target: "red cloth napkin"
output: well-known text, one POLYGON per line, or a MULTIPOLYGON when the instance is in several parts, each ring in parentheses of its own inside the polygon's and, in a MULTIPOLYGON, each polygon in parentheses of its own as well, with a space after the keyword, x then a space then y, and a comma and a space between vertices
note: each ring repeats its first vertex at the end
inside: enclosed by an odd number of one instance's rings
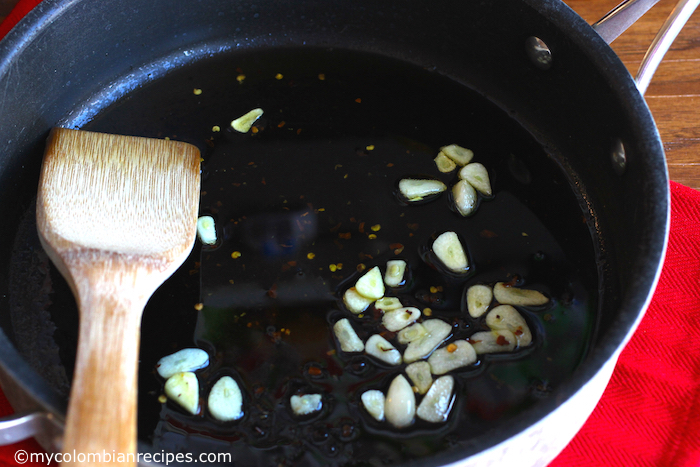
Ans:
MULTIPOLYGON (((622 353, 609 385, 595 411, 571 443, 549 467, 700 467, 700 192, 671 181, 672 213, 670 240, 666 260, 654 298, 638 329, 622 353)), ((0 466, 17 466, 14 456, 17 451, 42 452, 37 443, 31 440, 0 448, 0 466)), ((19 19, 41 0, 20 0, 16 7, 0 26, 1 39, 19 19)), ((11 407, 0 391, 0 417, 14 413, 11 407)), ((29 462, 21 465, 32 467, 45 464, 29 462)))

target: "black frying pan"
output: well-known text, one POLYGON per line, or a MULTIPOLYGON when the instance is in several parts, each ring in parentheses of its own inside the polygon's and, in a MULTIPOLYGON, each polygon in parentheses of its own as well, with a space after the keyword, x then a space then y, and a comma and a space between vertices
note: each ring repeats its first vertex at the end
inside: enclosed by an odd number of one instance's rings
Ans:
MULTIPOLYGON (((256 158, 261 146, 274 148, 262 158, 269 163, 275 148, 293 146, 291 159, 313 160, 313 147, 339 140, 358 157, 369 157, 364 140, 380 141, 391 148, 380 166, 407 150, 421 156, 466 132, 477 154, 485 154, 495 176, 496 198, 479 206, 487 214, 507 195, 522 202, 546 232, 538 237, 542 245, 521 254, 529 257, 549 247, 544 257, 560 256, 567 267, 566 280, 542 273, 538 279, 560 303, 574 303, 586 294, 585 307, 590 307, 576 351, 509 406, 435 431, 421 429, 396 436, 361 422, 356 429, 372 434, 373 442, 360 437, 354 453, 374 452, 400 464, 418 458, 427 463, 449 463, 493 446, 534 424, 578 392, 619 349, 644 311, 660 267, 667 230, 668 190, 662 147, 651 116, 628 73, 608 47, 581 19, 560 2, 513 1, 428 3, 419 1, 382 6, 369 3, 256 3, 144 4, 114 1, 62 3, 46 1, 2 43, 0 77, 4 86, 2 139, 7 145, 2 161, 2 244, 15 247, 2 249, 2 359, 8 383, 30 402, 17 402, 19 409, 39 407, 62 418, 70 377, 77 321, 69 293, 38 248, 32 229, 32 207, 44 137, 56 125, 146 136, 178 138, 199 145, 205 157, 205 190, 231 181, 222 176, 225 157, 256 158), (210 128, 256 106, 275 108, 265 116, 263 135, 256 140, 226 130, 215 135, 210 128), (533 62, 527 50, 532 36, 540 37, 552 51, 552 66, 544 69, 533 62), (626 147, 627 163, 623 168, 612 161, 612 150, 620 141, 626 147), (416 439, 428 440, 431 449, 410 450, 416 439), (363 103, 345 104, 356 93, 363 103), (200 98, 192 95, 193 88, 204 89, 200 98), (318 73, 327 75, 328 83, 319 83, 318 73), (244 85, 235 80, 244 71, 244 85), (269 78, 280 71, 283 79, 269 78)), ((202 290, 190 274, 200 250, 158 294, 145 313, 142 348, 140 423, 141 449, 213 449, 179 435, 193 428, 178 410, 153 404, 161 383, 152 375, 154 362, 169 351, 194 344, 193 327, 206 320, 181 303, 195 303, 211 283, 202 269, 202 290)), ((303 452, 327 453, 332 444, 324 441, 312 446, 291 442, 274 454, 304 460, 303 452)), ((565 352, 567 335, 551 336, 536 347, 542 359, 565 352)), ((291 163, 282 170, 297 184, 313 171, 291 163)), ((201 208, 230 218, 233 214, 205 195, 201 208)), ((503 271, 483 267, 481 280, 499 280, 503 271)), ((215 354, 222 348, 199 334, 198 344, 215 354)), ((299 439, 307 439, 314 421, 301 421, 299 439)), ((364 210, 385 218, 386 205, 377 203, 364 210)), ((260 284, 275 282, 262 266, 256 273, 260 284)), ((501 217, 495 230, 519 228, 501 217)), ((469 241, 478 242, 488 225, 480 225, 469 241)), ((406 172, 426 172, 427 166, 406 166, 406 172)), ((261 211, 261 207, 247 202, 248 216, 261 211)), ((353 276, 341 276, 330 288, 340 287, 353 276)), ((513 365, 526 365, 534 355, 523 355, 513 365)), ((493 362, 483 372, 506 366, 509 362, 493 362)), ((544 326, 543 314, 533 314, 532 323, 544 326)), ((216 435, 231 444, 233 430, 216 435)), ((354 454, 360 461, 373 462, 372 455, 354 454)), ((523 265, 510 267, 511 271, 533 271, 523 265)), ((354 186, 364 194, 372 186, 354 186)), ((245 235, 231 224, 230 233, 245 235)))

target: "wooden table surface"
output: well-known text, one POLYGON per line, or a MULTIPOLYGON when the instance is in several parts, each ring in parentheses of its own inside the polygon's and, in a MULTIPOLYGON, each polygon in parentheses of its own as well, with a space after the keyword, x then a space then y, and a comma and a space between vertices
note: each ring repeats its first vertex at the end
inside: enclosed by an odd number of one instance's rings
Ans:
MULTIPOLYGON (((646 94, 646 99, 656 121, 666 152, 671 179, 700 191, 700 10, 695 13, 679 36, 657 71, 646 94)), ((660 0, 658 4, 640 20, 613 42, 611 46, 634 76, 645 52, 659 28, 673 8, 677 0, 660 0)), ((589 23, 593 23, 618 4, 620 0, 563 0, 589 23)), ((10 12, 18 0, 0 0, 0 21, 10 12)))

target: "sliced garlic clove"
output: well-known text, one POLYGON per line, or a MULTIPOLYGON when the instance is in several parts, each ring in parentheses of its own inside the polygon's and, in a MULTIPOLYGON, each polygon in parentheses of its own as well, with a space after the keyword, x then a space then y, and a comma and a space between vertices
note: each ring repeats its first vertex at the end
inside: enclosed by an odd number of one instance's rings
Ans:
POLYGON ((451 172, 455 170, 457 166, 454 160, 450 158, 442 152, 441 152, 435 157, 434 161, 438 169, 442 173, 447 173, 451 172))
POLYGON ((532 335, 527 323, 520 313, 512 306, 508 305, 499 305, 491 310, 486 316, 485 323, 492 330, 506 330, 511 332, 515 336, 518 347, 525 347, 531 344, 532 340, 532 335))
POLYGON ((235 380, 229 376, 224 376, 217 381, 212 388, 209 394, 207 403, 209 411, 214 418, 221 421, 230 421, 240 419, 243 415, 242 404, 243 400, 241 391, 235 380))
POLYGON ((524 306, 540 306, 546 304, 549 300, 545 295, 538 291, 530 289, 524 289, 507 285, 502 282, 498 282, 494 287, 494 296, 498 302, 505 305, 524 306))
POLYGON ((239 132, 244 133, 248 132, 251 128, 254 123, 263 115, 263 111, 260 107, 252 110, 240 117, 232 121, 231 124, 232 128, 239 132))
POLYGON ((362 340, 358 336, 350 322, 347 318, 342 318, 334 324, 333 329, 342 351, 347 352, 362 352, 365 346, 362 340))
POLYGON ((400 331, 419 319, 421 316, 421 311, 414 307, 405 307, 397 309, 386 311, 382 318, 382 325, 388 330, 392 332, 400 331))
POLYGON ((409 364, 406 368, 406 374, 413 383, 419 394, 425 394, 430 388, 433 383, 430 364, 426 361, 420 361, 409 364))
POLYGON ((387 311, 395 309, 402 308, 403 306, 400 301, 397 297, 384 297, 374 302, 375 308, 382 311, 387 311))
POLYGON ((457 273, 465 273, 468 267, 468 262, 465 251, 458 236, 455 232, 448 231, 443 233, 437 237, 432 246, 433 251, 438 259, 451 271, 457 273))
POLYGON ((477 361, 477 355, 471 344, 464 340, 458 340, 449 344, 434 351, 428 359, 433 374, 438 375, 445 374, 453 370, 471 365, 477 361))
POLYGON ((162 358, 156 363, 156 369, 159 375, 165 379, 167 379, 177 373, 184 372, 192 372, 203 368, 207 366, 209 362, 209 357, 208 353, 201 349, 195 348, 186 348, 162 358))
POLYGON ((397 375, 390 385, 386 396, 384 413, 387 421, 397 428, 403 428, 412 424, 414 420, 416 408, 416 402, 414 393, 412 387, 403 375, 397 375))
POLYGON ((470 162, 474 155, 473 151, 469 149, 460 146, 456 144, 452 144, 440 148, 441 153, 453 160, 457 165, 461 166, 465 166, 470 162))
POLYGON ((404 282, 404 277, 407 265, 406 261, 400 260, 388 260, 387 263, 386 270, 384 276, 384 281, 387 286, 392 287, 397 287, 401 286, 404 282))
POLYGON ((301 396, 297 395, 291 396, 290 403, 292 411, 295 415, 300 416, 308 415, 314 412, 320 411, 322 408, 322 398, 321 394, 306 394, 301 396))
POLYGON ((216 244, 217 240, 217 235, 215 223, 213 217, 209 216, 200 216, 197 221, 197 231, 198 237, 203 244, 208 245, 212 245, 216 244))
POLYGON ((191 372, 178 372, 169 377, 165 383, 164 390, 167 397, 176 402, 188 412, 192 414, 197 414, 199 407, 199 384, 196 375, 191 372))
POLYGON ((452 193, 454 204, 457 210, 462 216, 466 217, 472 214, 476 210, 478 198, 477 193, 471 184, 465 180, 459 180, 452 188, 452 193))
POLYGON ((436 196, 445 191, 446 191, 447 187, 444 183, 438 180, 430 179, 402 179, 399 183, 399 191, 401 194, 407 201, 412 202, 420 201, 426 198, 436 196))
POLYGON ((462 168, 459 173, 459 178, 465 180, 484 196, 492 196, 492 190, 487 169, 481 163, 470 163, 462 168))
POLYGON ((516 348, 517 341, 514 335, 509 330, 493 330, 474 333, 469 339, 469 341, 473 347, 477 355, 491 353, 511 352, 516 348))
POLYGON ((379 267, 375 266, 368 271, 361 277, 357 281, 355 285, 356 291, 362 296, 373 301, 382 298, 385 292, 385 289, 381 272, 379 267))
POLYGON ((400 344, 407 344, 417 340, 428 334, 428 332, 422 324, 418 323, 414 323, 414 324, 399 331, 397 335, 397 339, 400 344))
POLYGON ((374 334, 366 341, 365 348, 366 353, 382 361, 391 365, 398 365, 402 363, 402 358, 400 353, 392 344, 379 334, 374 334))
POLYGON ((446 422, 454 401, 453 393, 454 383, 454 377, 447 375, 439 378, 434 382, 418 407, 416 413, 418 417, 429 422, 436 423, 446 422))
POLYGON ((424 320, 421 326, 426 330, 426 334, 420 338, 409 343, 404 353, 403 360, 407 363, 411 363, 427 356, 449 337, 452 327, 447 323, 438 319, 424 320))
POLYGON ((345 305, 350 312, 354 314, 359 314, 363 312, 372 304, 373 300, 367 298, 359 294, 354 286, 345 291, 343 297, 343 301, 345 305))
POLYGON ((385 396, 380 390, 367 390, 361 396, 361 400, 364 407, 371 416, 378 421, 383 421, 385 418, 385 396))
POLYGON ((492 301, 493 297, 493 292, 491 286, 481 285, 473 285, 467 289, 467 308, 471 317, 478 318, 486 312, 492 301))

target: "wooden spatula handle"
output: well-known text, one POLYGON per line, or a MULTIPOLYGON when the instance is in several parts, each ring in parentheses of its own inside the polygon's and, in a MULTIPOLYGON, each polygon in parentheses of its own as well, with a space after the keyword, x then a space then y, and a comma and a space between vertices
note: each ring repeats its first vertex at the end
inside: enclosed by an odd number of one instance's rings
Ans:
POLYGON ((63 452, 71 457, 73 465, 95 465, 107 459, 122 465, 134 465, 137 434, 136 413, 140 324, 145 300, 126 293, 127 289, 114 291, 115 283, 102 283, 98 280, 89 287, 84 287, 79 292, 80 324, 78 351, 68 410, 68 417, 64 439, 63 452))

